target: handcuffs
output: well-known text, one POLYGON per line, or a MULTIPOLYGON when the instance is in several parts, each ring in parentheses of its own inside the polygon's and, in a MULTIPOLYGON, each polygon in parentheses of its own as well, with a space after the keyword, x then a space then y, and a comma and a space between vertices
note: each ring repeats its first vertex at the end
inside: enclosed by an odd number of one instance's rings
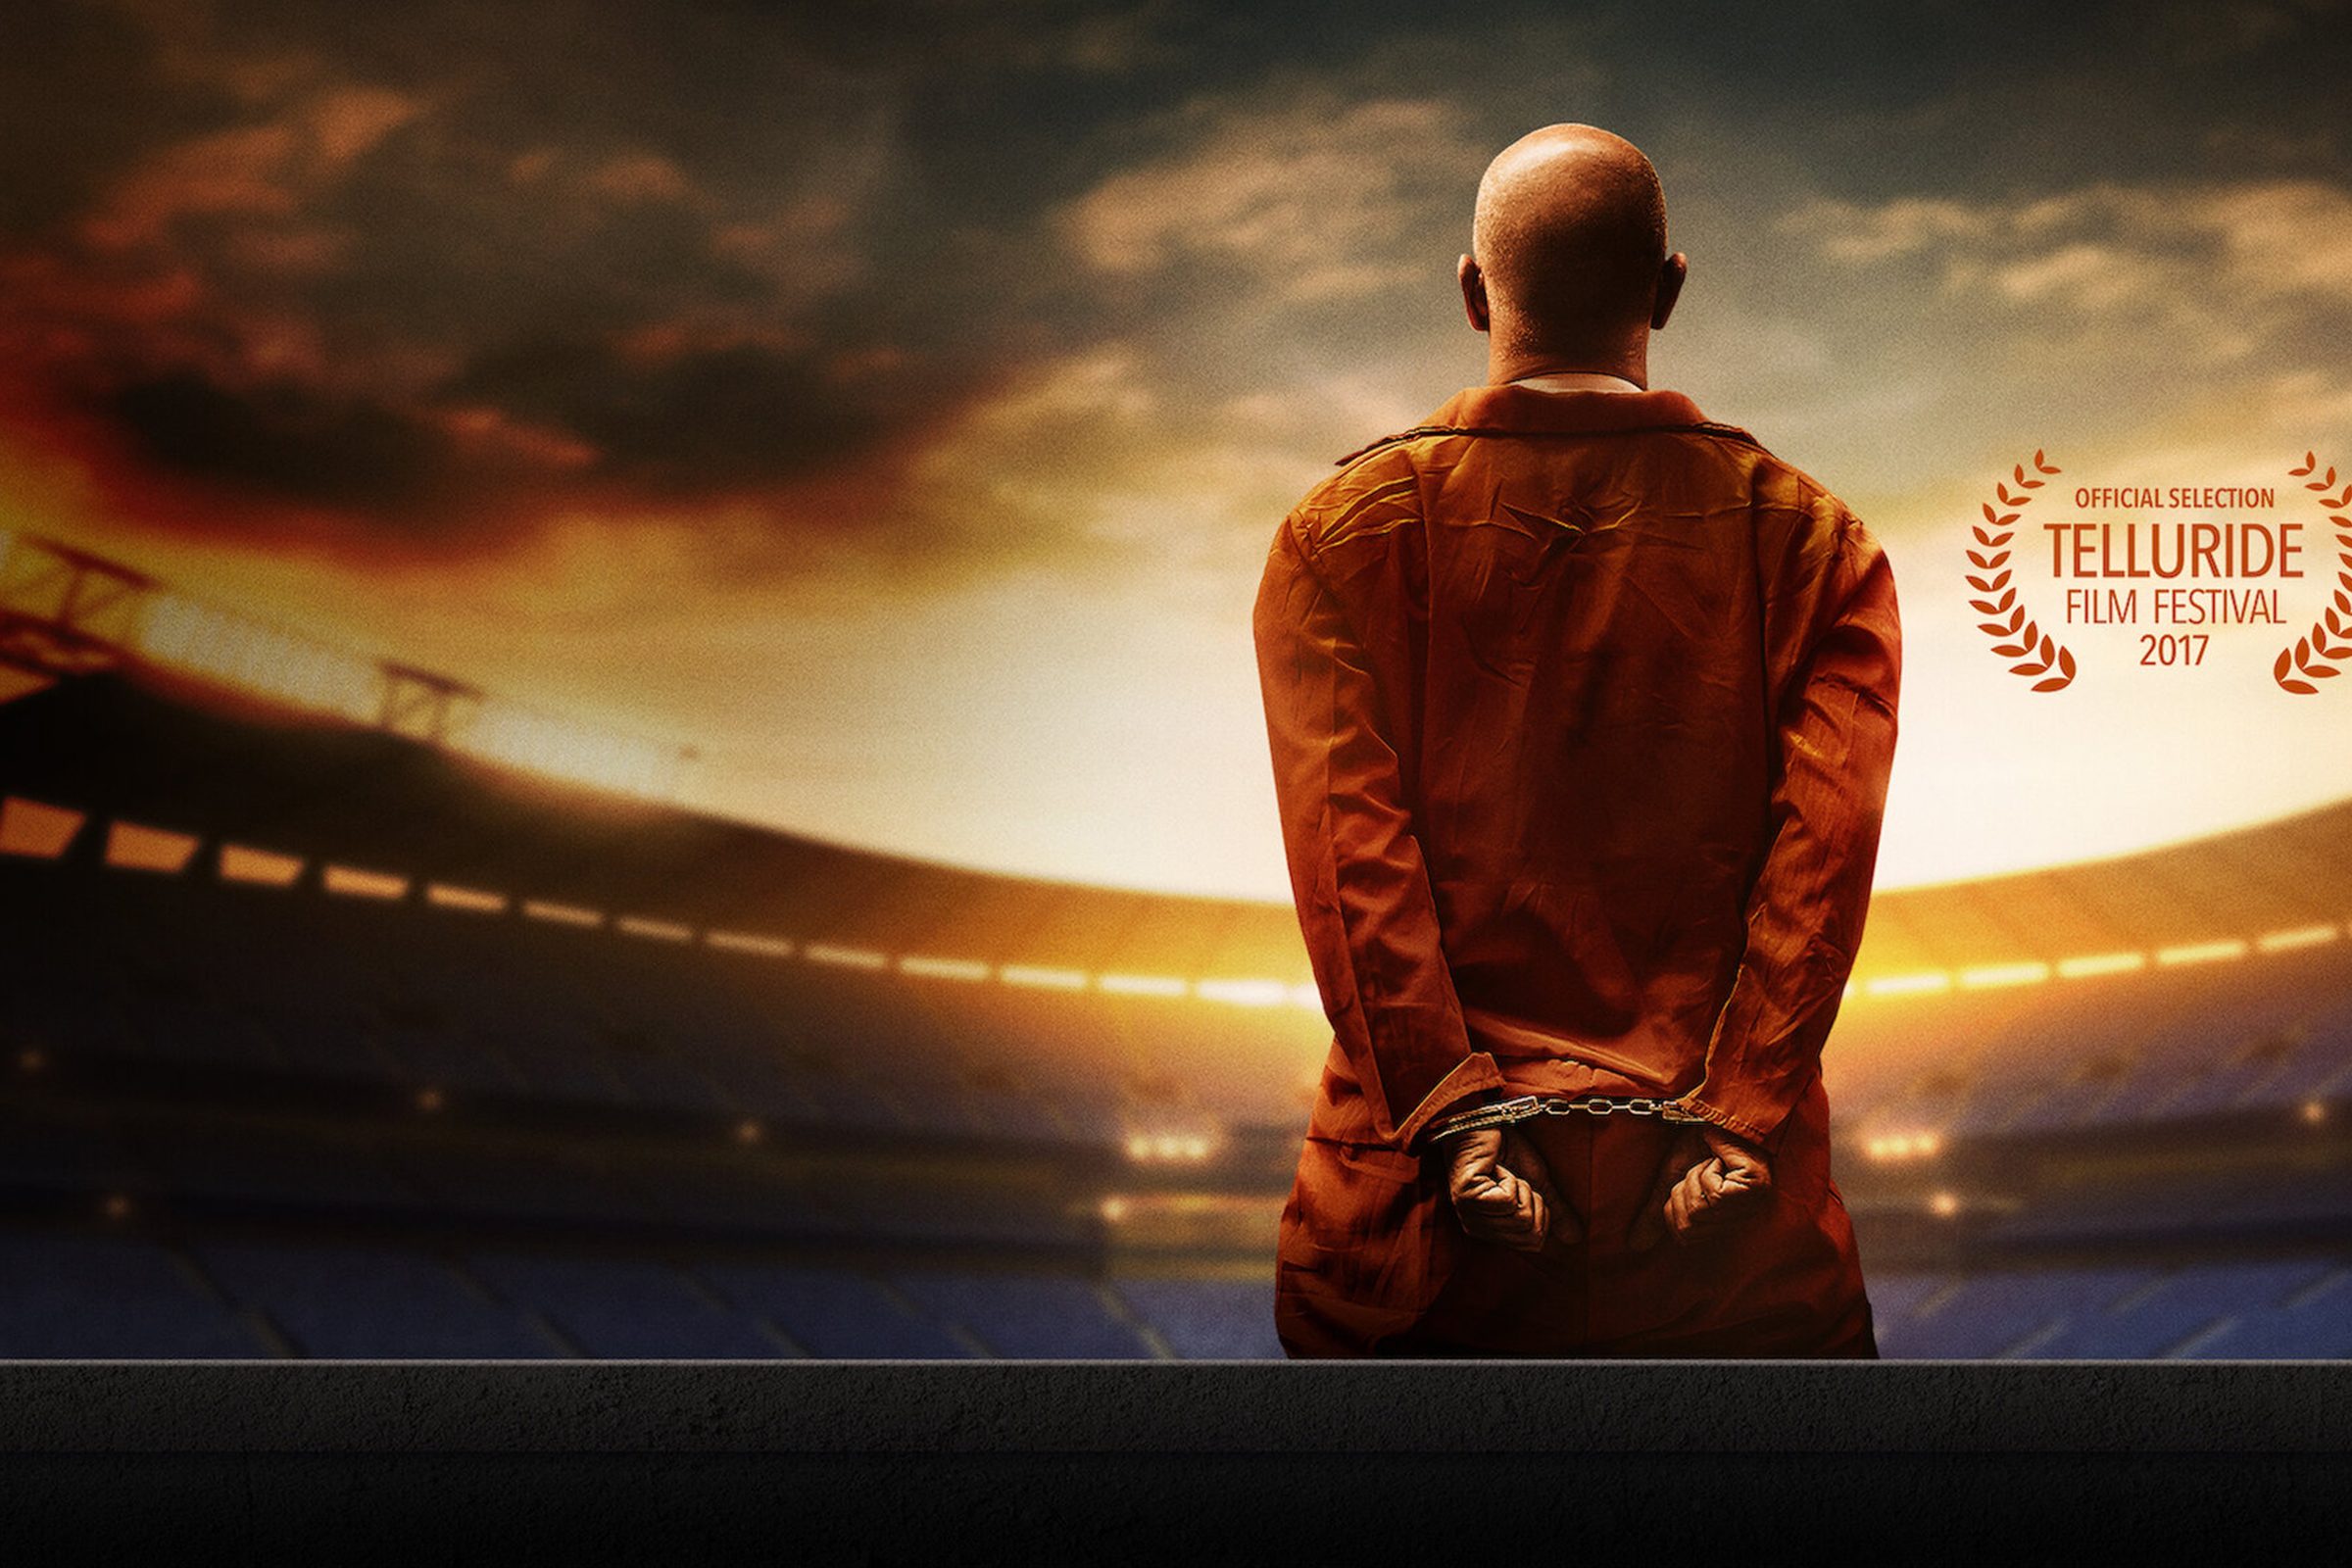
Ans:
POLYGON ((1530 1094, 1485 1105, 1439 1119, 1431 1124, 1424 1137, 1432 1143, 1454 1135, 1515 1123, 1541 1115, 1583 1113, 1603 1116, 1619 1113, 1655 1117, 1676 1124, 1706 1124, 1710 1119, 1686 1109, 1673 1101, 1647 1097, 1615 1097, 1593 1094, 1573 1098, 1530 1094))

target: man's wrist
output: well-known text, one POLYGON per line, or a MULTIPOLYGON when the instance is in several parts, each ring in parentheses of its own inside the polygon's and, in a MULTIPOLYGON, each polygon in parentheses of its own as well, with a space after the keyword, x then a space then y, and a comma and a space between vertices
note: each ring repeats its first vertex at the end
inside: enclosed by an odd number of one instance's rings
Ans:
POLYGON ((1514 1098, 1504 1089, 1481 1089, 1453 1103, 1446 1112, 1429 1120, 1419 1131, 1415 1146, 1423 1151, 1451 1145, 1478 1126, 1483 1120, 1482 1114, 1510 1102, 1514 1098))

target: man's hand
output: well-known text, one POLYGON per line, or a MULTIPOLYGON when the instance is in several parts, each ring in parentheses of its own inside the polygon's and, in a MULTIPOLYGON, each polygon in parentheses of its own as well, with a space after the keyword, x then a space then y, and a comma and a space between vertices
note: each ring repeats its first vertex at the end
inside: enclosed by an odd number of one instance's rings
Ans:
POLYGON ((1450 1139, 1449 1192, 1457 1215, 1469 1236, 1525 1250, 1541 1250, 1547 1236, 1571 1243, 1583 1236, 1582 1220, 1561 1201, 1546 1165, 1531 1140, 1508 1127, 1476 1130, 1450 1139))
POLYGON ((1772 1179, 1768 1160, 1760 1147, 1712 1124, 1688 1130, 1669 1147, 1653 1191, 1637 1215, 1630 1246, 1642 1250, 1669 1241, 1685 1245, 1716 1226, 1755 1214, 1770 1202, 1772 1179))

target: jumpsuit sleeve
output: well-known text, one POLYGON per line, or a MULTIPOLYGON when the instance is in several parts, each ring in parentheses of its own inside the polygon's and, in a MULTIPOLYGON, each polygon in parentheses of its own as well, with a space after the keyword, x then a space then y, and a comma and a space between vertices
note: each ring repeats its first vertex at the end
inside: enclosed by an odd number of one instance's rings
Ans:
POLYGON ((1712 1031, 1702 1080, 1681 1104, 1737 1134, 1758 1142, 1768 1141, 1812 1083, 1847 983, 1865 925, 1896 736, 1900 668, 1900 627, 1894 580, 1884 551, 1859 520, 1837 518, 1800 658, 1781 699, 1767 851, 1746 904, 1744 947, 1731 991, 1712 1031))
POLYGON ((1311 966, 1335 1038, 1358 1081, 1378 1136, 1408 1152, 1433 1118, 1498 1094, 1503 1081, 1492 1054, 1472 1051, 1446 957, 1428 870, 1406 796, 1396 714, 1358 632, 1372 609, 1346 605, 1298 533, 1296 514, 1285 522, 1270 549, 1253 611, 1253 633, 1289 873, 1311 966))

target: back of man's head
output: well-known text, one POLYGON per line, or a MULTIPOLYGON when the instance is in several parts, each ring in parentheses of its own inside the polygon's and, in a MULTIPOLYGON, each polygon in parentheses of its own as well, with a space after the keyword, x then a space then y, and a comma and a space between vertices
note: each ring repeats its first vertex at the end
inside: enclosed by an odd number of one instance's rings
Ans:
POLYGON ((1656 311, 1666 252, 1666 216, 1661 184, 1648 159, 1630 142, 1596 126, 1564 122, 1534 131, 1501 152, 1487 170, 1479 187, 1473 223, 1473 258, 1483 278, 1496 348, 1511 352, 1550 351, 1572 355, 1612 347, 1646 331, 1656 311))

